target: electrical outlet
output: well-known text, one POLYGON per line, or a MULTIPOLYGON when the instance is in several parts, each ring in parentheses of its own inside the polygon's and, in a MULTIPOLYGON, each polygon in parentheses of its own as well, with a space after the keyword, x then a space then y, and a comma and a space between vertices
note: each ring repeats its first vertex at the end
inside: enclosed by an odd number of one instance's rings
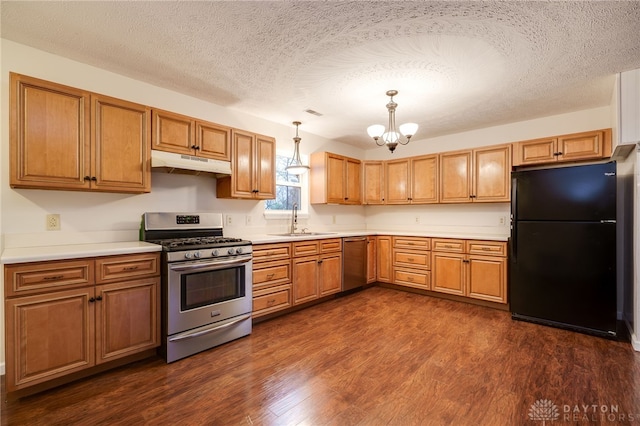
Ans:
POLYGON ((48 214, 46 217, 46 229, 49 231, 56 230, 60 230, 60 215, 58 214, 48 214))
POLYGON ((420 218, 421 217, 417 216, 415 218, 415 224, 419 224, 420 222, 420 218))
POLYGON ((252 224, 252 216, 250 215, 246 215, 245 219, 245 223, 247 226, 251 226, 252 224))
POLYGON ((232 226, 232 216, 230 215, 226 215, 226 225, 228 226, 232 226))
POLYGON ((501 216, 499 220, 499 225, 501 225, 501 226, 506 224, 506 220, 507 220, 506 216, 501 216))
POLYGON ((336 215, 332 215, 332 224, 336 224, 336 215))

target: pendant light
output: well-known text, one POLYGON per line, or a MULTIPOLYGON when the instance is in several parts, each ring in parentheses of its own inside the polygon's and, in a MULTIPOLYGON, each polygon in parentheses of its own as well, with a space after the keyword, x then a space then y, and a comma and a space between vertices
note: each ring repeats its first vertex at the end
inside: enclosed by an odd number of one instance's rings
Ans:
POLYGON ((301 139, 298 135, 298 126, 302 123, 298 121, 294 121, 293 123, 296 127, 296 136, 293 138, 294 142, 294 153, 287 166, 285 169, 289 174, 296 175, 300 175, 305 173, 311 168, 307 165, 303 164, 300 157, 299 146, 301 139))

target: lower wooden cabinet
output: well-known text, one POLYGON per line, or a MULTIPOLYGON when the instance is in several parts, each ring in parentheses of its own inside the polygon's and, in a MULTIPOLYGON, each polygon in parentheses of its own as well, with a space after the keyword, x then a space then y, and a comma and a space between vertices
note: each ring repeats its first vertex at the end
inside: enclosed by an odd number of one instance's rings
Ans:
POLYGON ((376 236, 376 249, 377 253, 376 272, 377 282, 383 282, 390 283, 393 281, 392 270, 392 236, 376 236))
POLYGON ((262 244, 253 246, 253 317, 256 318, 292 307, 292 266, 291 262, 292 248, 292 243, 277 243, 275 244, 262 244))
POLYGON ((293 253, 304 253, 306 257, 296 258, 292 261, 293 274, 293 305, 305 303, 330 294, 338 293, 342 287, 342 249, 341 238, 299 242, 293 243, 293 253))
POLYGON ((375 236, 368 236, 367 239, 367 284, 376 282, 377 276, 376 257, 377 259, 377 240, 375 236))
POLYGON ((429 290, 431 285, 431 239, 422 237, 393 237, 393 284, 429 290))
POLYGON ((433 239, 432 264, 432 290, 439 292, 469 297, 499 303, 507 303, 507 271, 506 242, 489 241, 444 239, 433 239))
POLYGON ((97 365, 155 348, 160 345, 159 253, 152 254, 112 256, 93 259, 72 260, 5 265, 5 320, 7 349, 6 356, 6 389, 10 392, 23 389, 90 368, 97 365), (133 277, 121 276, 112 283, 95 285, 95 264, 105 261, 139 266, 135 269, 147 271, 133 277))

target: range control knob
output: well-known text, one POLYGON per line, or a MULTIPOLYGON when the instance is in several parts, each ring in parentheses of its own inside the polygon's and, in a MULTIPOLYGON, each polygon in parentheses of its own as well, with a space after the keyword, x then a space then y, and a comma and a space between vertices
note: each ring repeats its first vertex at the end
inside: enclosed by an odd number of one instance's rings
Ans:
POLYGON ((219 252, 217 249, 212 251, 212 256, 216 257, 219 256, 219 252))
POLYGON ((241 254, 243 253, 243 249, 241 248, 237 248, 236 250, 236 254, 241 254))
POLYGON ((235 252, 233 248, 229 248, 227 252, 228 252, 229 255, 233 255, 235 252))
POLYGON ((184 257, 188 259, 191 259, 193 256, 191 252, 186 252, 188 253, 185 253, 184 257))
POLYGON ((196 252, 194 252, 194 256, 195 258, 199 258, 201 257, 201 253, 198 251, 196 252))

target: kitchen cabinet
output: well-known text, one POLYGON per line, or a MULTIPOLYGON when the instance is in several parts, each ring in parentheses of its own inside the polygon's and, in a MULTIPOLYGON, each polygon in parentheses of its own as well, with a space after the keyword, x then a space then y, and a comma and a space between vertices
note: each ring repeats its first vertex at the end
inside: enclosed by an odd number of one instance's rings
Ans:
POLYGON ((440 292, 500 303, 507 303, 507 270, 506 243, 502 242, 490 241, 447 239, 432 239, 432 290, 440 292))
POLYGON ((366 240, 367 242, 367 284, 376 282, 377 278, 376 257, 377 259, 377 240, 375 236, 367 236, 366 240))
POLYGON ((311 189, 310 194, 311 204, 361 204, 362 201, 361 190, 362 173, 360 160, 326 152, 317 152, 310 155, 310 162, 311 172, 310 181, 311 189))
POLYGON ((392 236, 376 236, 376 252, 377 257, 376 268, 376 276, 378 282, 383 282, 390 283, 393 281, 392 268, 392 236))
POLYGON ((342 286, 342 243, 341 238, 333 239, 314 240, 301 242, 293 242, 293 248, 294 258, 292 262, 293 274, 293 304, 296 305, 311 301, 321 297, 339 292, 342 286))
POLYGON ((158 253, 110 256, 106 257, 5 265, 5 319, 7 348, 6 359, 7 363, 6 380, 7 391, 12 392, 88 370, 95 366, 153 349, 160 345, 159 285, 160 277, 158 253))
POLYGON ((393 237, 393 284, 400 285, 428 290, 430 288, 431 274, 430 270, 431 258, 430 246, 432 241, 428 238, 420 237, 393 237))
POLYGON ((429 155, 388 161, 386 163, 386 204, 415 204, 438 203, 438 155, 429 155))
POLYGON ((10 72, 10 185, 15 188, 25 188, 133 193, 150 192, 150 161, 151 115, 149 107, 17 74, 10 72))
POLYGON ((611 129, 598 130, 551 137, 518 142, 513 144, 513 165, 515 166, 591 160, 611 157, 611 129))
POLYGON ((274 244, 266 244, 254 245, 253 250, 253 317, 256 318, 292 307, 292 266, 291 259, 292 247, 291 243, 278 243, 274 244))
POLYGON ((499 145, 471 150, 448 152, 440 154, 440 203, 497 202, 510 202, 511 145, 499 145))
POLYGON ((382 161, 366 161, 362 163, 364 188, 363 193, 363 204, 367 205, 384 204, 385 200, 385 163, 382 161))
POLYGON ((217 178, 217 198, 271 199, 275 199, 275 139, 270 137, 234 129, 232 133, 232 159, 231 163, 232 175, 217 178))
POLYGON ((231 128, 217 124, 158 109, 152 109, 152 132, 153 142, 152 149, 224 161, 230 161, 231 155, 231 128))

